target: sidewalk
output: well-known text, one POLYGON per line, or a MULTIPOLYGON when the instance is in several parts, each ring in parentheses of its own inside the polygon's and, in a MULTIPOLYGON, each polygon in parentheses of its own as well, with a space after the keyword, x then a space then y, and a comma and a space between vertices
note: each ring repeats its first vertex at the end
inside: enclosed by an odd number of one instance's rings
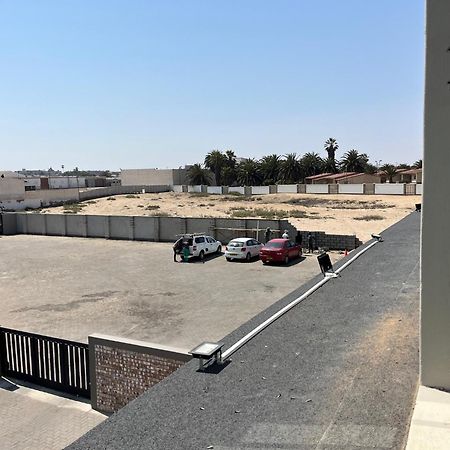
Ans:
POLYGON ((0 378, 0 449, 8 449, 59 450, 65 447, 104 420, 106 416, 92 410, 90 404, 61 397, 48 393, 13 384, 3 378, 0 378))
POLYGON ((450 393, 445 392, 423 386, 420 386, 411 423, 406 450, 447 450, 450 445, 450 393))

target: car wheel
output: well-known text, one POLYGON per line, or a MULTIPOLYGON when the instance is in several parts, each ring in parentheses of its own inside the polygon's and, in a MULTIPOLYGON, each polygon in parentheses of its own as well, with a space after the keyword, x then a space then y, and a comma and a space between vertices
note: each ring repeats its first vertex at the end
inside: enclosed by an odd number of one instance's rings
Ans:
POLYGON ((286 266, 289 262, 289 257, 287 254, 284 259, 284 264, 286 264, 286 266))
POLYGON ((219 254, 222 253, 222 247, 219 245, 217 249, 217 253, 219 254))
POLYGON ((199 259, 203 261, 205 257, 205 254, 203 250, 199 253, 199 259))
POLYGON ((298 256, 300 259, 302 256, 302 251, 300 248, 298 256))
POLYGON ((226 257, 226 260, 229 262, 233 261, 232 260, 232 258, 226 257))
POLYGON ((251 254, 249 253, 248 252, 246 256, 246 260, 248 263, 251 259, 251 254))

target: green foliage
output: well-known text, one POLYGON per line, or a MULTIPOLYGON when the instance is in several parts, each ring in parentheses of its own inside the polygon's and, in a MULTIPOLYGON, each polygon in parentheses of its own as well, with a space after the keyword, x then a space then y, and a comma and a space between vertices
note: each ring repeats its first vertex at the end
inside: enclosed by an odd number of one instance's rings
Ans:
POLYGON ((201 164, 194 164, 189 170, 187 176, 188 180, 191 185, 210 185, 212 180, 209 171, 201 166, 201 164))
POLYGON ((284 160, 282 160, 280 169, 279 174, 280 176, 278 180, 285 184, 294 184, 299 182, 302 177, 302 167, 296 153, 292 153, 285 155, 284 160))
POLYGON ((397 169, 394 165, 390 164, 386 164, 381 167, 381 171, 386 175, 390 183, 391 182, 392 184, 393 180, 393 177, 397 174, 398 170, 397 169))
POLYGON ((323 172, 323 161, 317 153, 311 152, 312 153, 307 153, 301 158, 300 163, 303 170, 303 174, 302 181, 305 177, 317 175, 323 172))
POLYGON ((130 199, 136 198, 140 198, 140 196, 139 195, 131 194, 127 194, 125 197, 125 198, 130 199))
POLYGON ((271 155, 265 156, 260 160, 259 166, 260 164, 260 169, 262 180, 263 185, 271 185, 276 184, 279 179, 280 170, 281 166, 281 161, 280 156, 274 154, 271 155))
POLYGON ((325 142, 324 147, 327 152, 328 156, 328 159, 335 160, 335 154, 339 146, 335 138, 330 138, 325 142))
POLYGON ((367 155, 363 153, 361 155, 357 150, 353 149, 344 154, 343 158, 340 162, 340 169, 345 172, 357 172, 364 173, 369 159, 367 155))
POLYGON ((423 163, 422 159, 418 159, 420 160, 415 161, 412 166, 412 168, 417 169, 421 169, 423 164, 423 163))
POLYGON ((253 186, 260 185, 262 177, 261 174, 259 164, 256 160, 249 158, 240 163, 237 168, 237 180, 240 185, 247 186, 253 186))

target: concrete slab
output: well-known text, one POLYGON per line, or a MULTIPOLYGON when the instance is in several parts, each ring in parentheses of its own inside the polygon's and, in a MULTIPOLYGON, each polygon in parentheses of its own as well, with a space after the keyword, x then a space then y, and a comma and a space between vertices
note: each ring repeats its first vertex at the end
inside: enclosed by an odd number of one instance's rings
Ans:
MULTIPOLYGON (((227 262, 223 256, 210 258, 204 264, 197 262, 186 264, 174 263, 171 244, 97 239, 17 235, 0 238, 1 325, 31 332, 85 342, 89 334, 99 333, 142 340, 189 350, 204 340, 218 340, 317 274, 319 270, 316 256, 308 256, 287 266, 263 266, 259 260, 249 263, 227 262)), ((334 261, 340 256, 332 254, 334 261)))
POLYGON ((450 393, 430 388, 420 385, 417 397, 410 428, 406 450, 421 450, 425 449, 434 450, 447 450, 450 446, 450 393))

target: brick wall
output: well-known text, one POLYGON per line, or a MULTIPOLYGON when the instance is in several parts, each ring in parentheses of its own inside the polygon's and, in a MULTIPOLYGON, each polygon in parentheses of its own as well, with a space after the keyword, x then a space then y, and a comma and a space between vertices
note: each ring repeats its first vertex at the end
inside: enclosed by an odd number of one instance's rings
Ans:
POLYGON ((165 378, 191 359, 190 355, 180 350, 137 341, 100 335, 91 335, 89 339, 90 369, 91 383, 91 396, 92 408, 105 413, 115 412, 140 395, 152 386, 165 378))

